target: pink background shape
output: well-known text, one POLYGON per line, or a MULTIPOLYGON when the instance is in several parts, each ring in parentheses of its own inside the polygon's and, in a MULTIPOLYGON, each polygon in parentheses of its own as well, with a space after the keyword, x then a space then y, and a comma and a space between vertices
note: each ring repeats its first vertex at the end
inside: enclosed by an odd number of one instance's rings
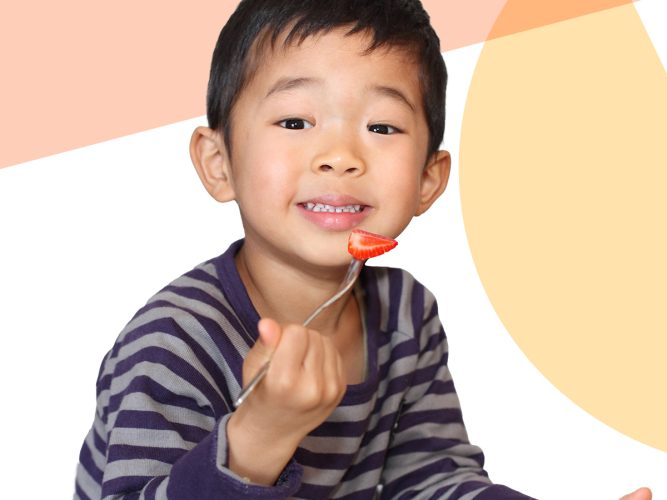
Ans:
MULTIPOLYGON (((76 0, 56 3, 33 0, 12 3, 0 16, 0 66, 3 70, 0 98, 0 168, 202 115, 205 111, 205 93, 211 54, 220 29, 237 4, 237 0, 202 0, 194 4, 160 2, 153 0, 142 2, 119 1, 112 4, 102 4, 76 0)), ((507 0, 424 0, 424 5, 441 37, 443 50, 449 50, 485 40, 507 0)), ((491 36, 500 36, 591 11, 571 11, 571 0, 563 3, 552 0, 551 9, 555 14, 536 23, 534 16, 515 17, 512 23, 491 36), (570 5, 570 10, 557 9, 553 5, 570 5)), ((626 3, 632 0, 594 0, 595 8, 626 3)))

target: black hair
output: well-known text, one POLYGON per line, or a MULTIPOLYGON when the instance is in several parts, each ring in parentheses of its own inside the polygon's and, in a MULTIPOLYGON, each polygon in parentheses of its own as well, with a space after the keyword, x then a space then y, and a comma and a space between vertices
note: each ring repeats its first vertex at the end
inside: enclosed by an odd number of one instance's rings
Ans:
POLYGON ((242 0, 221 31, 213 55, 207 97, 207 120, 210 128, 222 131, 226 147, 230 149, 232 107, 254 71, 252 62, 255 49, 270 37, 272 45, 282 33, 286 34, 285 45, 302 42, 308 37, 342 27, 350 27, 348 34, 368 32, 373 37, 367 50, 371 51, 381 47, 399 47, 412 51, 420 67, 420 81, 426 118, 429 131, 428 157, 438 150, 444 134, 447 73, 440 51, 439 39, 430 23, 430 19, 419 0, 242 0))

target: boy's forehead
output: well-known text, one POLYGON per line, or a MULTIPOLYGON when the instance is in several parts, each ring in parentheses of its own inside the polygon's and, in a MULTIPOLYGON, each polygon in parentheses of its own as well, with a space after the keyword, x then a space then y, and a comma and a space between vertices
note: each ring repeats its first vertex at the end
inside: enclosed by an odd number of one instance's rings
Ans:
POLYGON ((363 87, 388 85, 402 87, 414 85, 414 89, 421 95, 417 65, 413 55, 403 47, 383 46, 370 49, 372 45, 372 36, 366 33, 349 33, 348 29, 339 29, 322 32, 303 38, 290 41, 287 34, 283 34, 273 43, 266 44, 262 49, 263 53, 254 61, 253 70, 249 73, 245 88, 253 87, 263 93, 262 97, 267 97, 278 90, 289 90, 295 88, 322 85, 326 82, 332 83, 341 82, 345 78, 354 80, 358 75, 358 84, 363 87))
POLYGON ((406 45, 388 44, 374 47, 374 36, 370 30, 354 31, 352 26, 342 26, 327 30, 323 30, 304 36, 298 32, 293 31, 294 27, 289 27, 276 33, 266 32, 260 35, 253 46, 252 57, 254 61, 255 70, 267 63, 268 59, 283 59, 284 63, 290 55, 310 50, 319 50, 329 55, 333 52, 351 52, 361 56, 382 55, 388 57, 395 57, 406 63, 417 63, 417 58, 415 49, 406 45))

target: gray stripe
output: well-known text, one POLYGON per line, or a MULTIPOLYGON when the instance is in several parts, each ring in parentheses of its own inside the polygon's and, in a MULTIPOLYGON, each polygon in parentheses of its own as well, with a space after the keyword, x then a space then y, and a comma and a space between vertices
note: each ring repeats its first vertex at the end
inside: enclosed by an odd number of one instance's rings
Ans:
POLYGON ((472 500, 478 496, 481 492, 489 488, 486 486, 470 492, 460 497, 459 500, 472 500))
POLYGON ((410 275, 403 271, 401 276, 402 280, 402 287, 399 305, 397 326, 398 330, 406 334, 411 337, 415 337, 414 325, 412 321, 412 297, 414 285, 414 281, 410 277, 410 275))
MULTIPOLYGON (((101 497, 101 486, 92 478, 80 463, 77 467, 76 483, 79 487, 89 498, 93 499, 101 497)), ((80 498, 76 495, 75 493, 75 498, 80 498)))
POLYGON ((469 456, 477 454, 480 450, 475 446, 469 444, 465 426, 460 422, 444 425, 436 423, 426 423, 420 424, 420 429, 418 430, 411 428, 395 433, 395 438, 401 442, 405 442, 415 438, 426 437, 461 441, 463 443, 460 447, 456 445, 446 451, 447 454, 455 454, 459 453, 463 456, 469 456))
MULTIPOLYGON (((114 379, 112 386, 112 395, 120 394, 125 390, 135 377, 140 374, 144 375, 157 382, 176 394, 184 394, 193 399, 203 406, 209 405, 208 400, 198 388, 161 364, 145 361, 136 364, 136 365, 128 372, 114 379)), ((122 408, 122 404, 117 410, 109 414, 107 420, 107 428, 110 429, 114 427, 117 414, 122 408)))
POLYGON ((382 468, 378 468, 369 471, 358 476, 353 480, 343 482, 340 486, 332 492, 332 498, 340 498, 346 495, 355 493, 357 491, 368 488, 374 488, 380 483, 382 468))
POLYGON ((219 280, 219 276, 218 276, 216 268, 214 264, 210 262, 205 262, 196 267, 195 269, 199 269, 205 272, 211 276, 212 277, 219 280))
POLYGON ((104 478, 104 482, 123 477, 148 476, 154 477, 157 476, 164 476, 168 475, 171 469, 172 465, 168 463, 150 459, 132 459, 128 460, 120 460, 109 463, 105 471, 104 478))
POLYGON ((375 403, 375 395, 370 400, 357 405, 341 407, 341 406, 336 407, 329 417, 325 422, 334 423, 351 423, 361 421, 366 419, 371 411, 375 403))
MULTIPOLYGON (((387 274, 385 270, 377 273, 377 282, 378 297, 381 304, 389 304, 389 282, 387 274)), ((381 307, 380 314, 380 330, 387 331, 389 308, 387 307, 381 307)))
POLYGON ((110 446, 117 445, 123 445, 140 446, 150 448, 170 448, 183 449, 185 452, 191 450, 197 443, 187 441, 182 438, 179 433, 173 430, 151 429, 123 428, 118 427, 113 430, 109 444, 110 446))
MULTIPOLYGON (((223 294, 221 289, 205 281, 200 280, 188 275, 183 275, 172 282, 170 286, 196 288, 205 292, 210 296, 222 304, 224 304, 226 308, 229 308, 229 304, 223 294)), ((192 299, 183 299, 189 302, 192 299)))
POLYGON ((97 468, 103 471, 106 464, 106 457, 95 447, 94 438, 94 432, 91 428, 85 439, 85 444, 88 448, 91 456, 94 463, 97 468))
POLYGON ((167 500, 167 490, 169 482, 169 477, 166 477, 161 483, 158 487, 155 492, 155 500, 167 500))
POLYGON ((148 409, 159 409, 159 413, 163 416, 170 422, 177 424, 183 424, 200 428, 208 432, 212 430, 216 422, 215 418, 190 409, 177 406, 169 405, 157 402, 148 395, 144 393, 132 393, 124 396, 123 409, 128 410, 146 411, 148 409))
POLYGON ((181 339, 171 335, 161 332, 156 332, 144 335, 132 342, 124 346, 119 353, 119 358, 127 359, 138 352, 146 348, 154 348, 152 347, 164 348, 170 352, 177 355, 183 360, 192 366, 209 384, 215 391, 221 399, 224 399, 216 381, 201 363, 189 346, 181 339))
MULTIPOLYGON (((430 482, 434 485, 425 489, 417 498, 425 500, 431 498, 434 492, 443 487, 448 486, 453 486, 446 495, 440 498, 446 500, 455 497, 459 486, 468 481, 491 483, 486 477, 480 475, 478 471, 465 471, 461 472, 457 471, 455 475, 451 476, 447 473, 437 474, 427 479, 418 485, 417 488, 427 486, 430 482)), ((474 494, 473 498, 479 494, 484 489, 484 487, 469 493, 474 494)))
MULTIPOLYGON (((197 342, 223 372, 229 391, 233 395, 240 391, 240 387, 226 361, 222 353, 204 327, 190 314, 181 309, 169 307, 156 307, 139 316, 125 330, 130 331, 154 320, 166 318, 171 320, 190 335, 190 338, 197 342)), ((219 324, 238 349, 237 343, 243 344, 244 348, 240 355, 245 355, 249 349, 245 342, 220 313, 209 307, 207 313, 215 313, 212 317, 207 314, 201 314, 219 324)), ((103 375, 113 373, 118 362, 139 350, 138 346, 130 347, 139 342, 145 342, 146 334, 125 345, 119 350, 117 358, 109 360, 104 369, 103 375)), ((181 340, 181 349, 174 351, 183 357, 183 352, 194 356, 190 348, 181 340)), ((163 334, 165 344, 175 346, 167 342, 176 340, 175 335, 163 334)), ((104 397, 108 403, 108 396, 102 391, 99 396, 104 397)), ((153 345, 161 345, 160 341, 153 345)), ((197 359, 192 357, 187 359, 197 359)), ((212 385, 217 388, 217 384, 212 385)))
POLYGON ((299 445, 299 447, 304 449, 313 453, 334 453, 351 454, 356 453, 359 449, 361 438, 363 436, 345 437, 329 437, 313 436, 307 435, 299 445))

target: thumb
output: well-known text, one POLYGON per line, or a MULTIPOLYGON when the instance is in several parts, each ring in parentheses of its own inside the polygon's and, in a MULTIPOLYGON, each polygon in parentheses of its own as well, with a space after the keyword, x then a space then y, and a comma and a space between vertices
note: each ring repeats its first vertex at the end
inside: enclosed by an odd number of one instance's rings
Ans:
POLYGON ((621 500, 651 500, 652 496, 652 493, 650 489, 645 487, 643 487, 629 494, 624 496, 621 500))
POLYGON ((266 353, 269 354, 273 352, 279 343, 282 333, 280 325, 274 320, 269 318, 264 318, 259 321, 258 326, 259 335, 260 339, 260 343, 266 353))
POLYGON ((244 385, 248 383, 257 373, 265 363, 269 361, 280 340, 282 330, 280 326, 275 320, 264 318, 259 321, 258 326, 259 338, 255 343, 248 353, 243 363, 243 377, 244 385))

